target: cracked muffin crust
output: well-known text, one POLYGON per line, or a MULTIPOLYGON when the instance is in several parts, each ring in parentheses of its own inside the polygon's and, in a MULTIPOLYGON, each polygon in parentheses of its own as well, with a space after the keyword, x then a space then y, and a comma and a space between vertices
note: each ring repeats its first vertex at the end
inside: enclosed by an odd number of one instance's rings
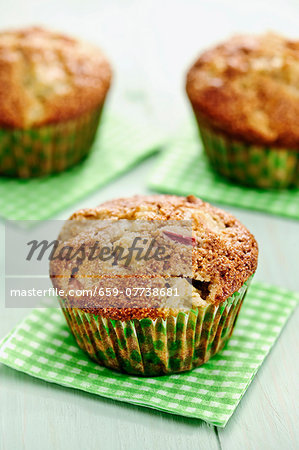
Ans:
MULTIPOLYGON (((181 240, 179 245, 192 247, 192 280, 185 281, 192 284, 192 306, 197 306, 210 304, 217 305, 223 302, 242 287, 242 286, 255 271, 257 266, 258 248, 254 236, 233 216, 193 196, 181 197, 166 195, 152 195, 118 199, 106 202, 95 208, 79 210, 73 214, 63 228, 59 236, 61 246, 70 245, 75 242, 86 241, 86 237, 93 237, 97 227, 97 221, 110 221, 110 228, 121 219, 132 221, 180 221, 192 221, 192 238, 181 240)), ((156 307, 152 309, 146 308, 136 308, 131 304, 132 308, 116 311, 112 308, 106 311, 101 310, 101 314, 109 317, 118 318, 144 317, 164 316, 166 312, 156 307)), ((54 286, 60 288, 70 279, 80 277, 80 268, 77 275, 72 275, 73 265, 63 265, 59 262, 52 261, 50 273, 54 286)), ((85 266, 85 272, 81 272, 82 278, 87 272, 85 266)), ((147 275, 141 275, 143 283, 147 275)), ((178 275, 184 278, 184 272, 178 275)), ((130 308, 130 298, 127 305, 130 308)))
POLYGON ((53 124, 76 118, 85 113, 93 110, 103 103, 111 82, 111 68, 101 50, 93 46, 62 34, 35 27, 0 32, 0 126, 25 129, 44 125, 53 124))
POLYGON ((224 133, 231 137, 250 143, 260 145, 270 145, 276 148, 299 149, 299 127, 297 118, 299 114, 299 41, 290 40, 272 32, 260 36, 244 35, 235 36, 223 43, 203 53, 188 72, 186 86, 186 90, 198 120, 205 122, 216 130, 224 133))

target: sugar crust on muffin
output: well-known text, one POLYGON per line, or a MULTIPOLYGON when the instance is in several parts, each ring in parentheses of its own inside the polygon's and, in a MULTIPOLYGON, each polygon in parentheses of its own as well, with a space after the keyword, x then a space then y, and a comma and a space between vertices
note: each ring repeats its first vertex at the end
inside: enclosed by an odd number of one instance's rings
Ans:
POLYGON ((109 88, 112 75, 110 65, 101 50, 89 44, 62 34, 46 30, 39 27, 29 27, 24 29, 4 31, 0 33, 0 126, 23 129, 56 123, 72 119, 92 110, 102 104, 109 88))
POLYGON ((298 123, 299 111, 299 41, 291 40, 274 33, 267 33, 262 35, 237 35, 218 45, 202 53, 190 70, 187 75, 186 89, 195 113, 200 120, 205 121, 214 128, 238 139, 255 144, 282 148, 299 149, 299 127, 298 123))
MULTIPOLYGON (((129 198, 122 198, 106 202, 95 208, 79 210, 72 215, 64 228, 61 232, 59 238, 62 245, 69 245, 75 242, 86 241, 93 234, 92 221, 107 220, 117 221, 121 219, 134 220, 163 221, 192 220, 192 235, 194 242, 192 249, 192 307, 203 306, 209 304, 218 304, 224 301, 240 288, 255 271, 257 266, 258 248, 255 238, 235 217, 193 196, 181 197, 166 195, 152 195, 150 196, 136 196, 129 198), (78 223, 82 221, 91 225, 82 230, 78 223)), ((101 311, 101 315, 116 319, 166 316, 162 308, 134 308, 135 298, 130 305, 129 298, 126 307, 121 309, 111 308, 101 311)), ((50 272, 53 284, 59 288, 63 286, 71 276, 72 266, 62 265, 58 262, 52 262, 50 272), (64 278, 57 276, 60 271, 64 278)), ((146 277, 142 276, 142 283, 146 282, 146 277)))

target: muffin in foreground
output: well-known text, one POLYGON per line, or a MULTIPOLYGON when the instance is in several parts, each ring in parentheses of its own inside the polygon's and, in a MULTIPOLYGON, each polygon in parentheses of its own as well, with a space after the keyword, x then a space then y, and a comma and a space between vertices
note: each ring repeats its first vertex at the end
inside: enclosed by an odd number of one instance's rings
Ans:
POLYGON ((299 114, 298 89, 299 54, 299 41, 293 41, 273 33, 258 36, 244 35, 236 36, 221 44, 203 53, 187 73, 186 90, 196 118, 206 153, 214 169, 226 177, 243 184, 260 188, 284 188, 299 187, 299 128, 297 118, 299 114))
POLYGON ((75 212, 65 224, 59 235, 55 258, 50 262, 50 274, 53 285, 61 294, 59 301, 68 324, 79 346, 95 361, 101 365, 131 374, 153 376, 186 371, 199 366, 207 361, 222 348, 231 335, 241 306, 253 275, 257 267, 258 247, 253 235, 233 216, 202 201, 194 196, 182 197, 162 195, 137 196, 109 201, 93 209, 86 209, 75 212), (128 266, 122 252, 122 258, 115 259, 117 249, 130 248, 132 241, 136 242, 139 235, 138 248, 147 241, 156 249, 164 248, 165 258, 148 259, 142 264, 141 253, 135 252, 128 266), (95 256, 95 245, 98 249, 109 248, 113 258, 95 256), (73 249, 73 258, 58 257, 73 249), (84 251, 89 247, 89 254, 84 251))
POLYGON ((61 34, 35 27, 0 32, 0 174, 10 176, 26 178, 46 175, 62 171, 79 162, 88 152, 95 136, 100 116, 111 79, 111 71, 110 66, 102 52, 98 48, 61 34))

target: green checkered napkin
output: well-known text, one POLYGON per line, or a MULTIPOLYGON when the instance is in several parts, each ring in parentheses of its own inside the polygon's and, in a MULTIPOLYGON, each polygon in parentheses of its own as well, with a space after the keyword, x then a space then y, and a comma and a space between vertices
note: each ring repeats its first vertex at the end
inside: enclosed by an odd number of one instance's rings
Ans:
POLYGON ((176 414, 200 419, 223 428, 229 419, 279 334, 287 319, 299 300, 299 294, 260 283, 253 283, 243 305, 234 333, 227 346, 207 363, 192 371, 180 374, 153 378, 144 378, 122 374, 97 365, 89 359, 77 346, 68 328, 60 310, 56 308, 36 309, 0 343, 0 361, 9 366, 38 378, 113 399, 149 407, 176 414))
POLYGON ((159 161, 150 180, 150 188, 159 192, 181 195, 186 195, 193 194, 202 198, 208 201, 222 203, 244 208, 261 211, 292 218, 299 219, 299 189, 278 191, 271 190, 271 191, 262 190, 240 186, 232 183, 215 173, 211 168, 200 146, 198 137, 191 134, 184 139, 182 138, 172 142, 166 151, 161 154, 159 161))
POLYGON ((94 190, 102 186, 129 169, 146 157, 156 151, 160 142, 157 136, 149 125, 132 125, 125 120, 103 116, 98 136, 95 142, 91 153, 85 160, 73 168, 59 174, 46 177, 26 180, 0 177, 0 215, 6 219, 15 220, 43 220, 50 217, 62 209, 70 205, 94 190))

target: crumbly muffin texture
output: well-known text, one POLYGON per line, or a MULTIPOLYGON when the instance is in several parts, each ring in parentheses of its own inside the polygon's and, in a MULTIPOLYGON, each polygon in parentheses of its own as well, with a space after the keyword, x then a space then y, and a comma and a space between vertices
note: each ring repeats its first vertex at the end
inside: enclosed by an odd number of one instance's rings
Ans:
MULTIPOLYGON (((86 241, 86 236, 100 239, 99 234, 105 235, 105 228, 99 233, 99 224, 110 220, 110 226, 121 219, 125 219, 129 221, 162 221, 192 221, 192 250, 191 254, 192 264, 192 280, 183 280, 185 284, 180 284, 181 293, 192 283, 190 306, 203 306, 209 304, 218 304, 224 301, 234 293, 239 290, 244 283, 255 271, 257 266, 258 248, 254 236, 233 216, 193 196, 183 197, 164 195, 154 195, 152 196, 137 196, 109 201, 95 208, 79 210, 72 215, 60 234, 60 245, 69 245, 75 242, 86 241)), ((82 267, 76 274, 72 274, 73 267, 65 262, 52 261, 50 271, 54 286, 64 288, 69 281, 84 276, 88 273, 88 267, 82 267)), ((154 315, 161 315, 161 311, 156 307, 153 311, 139 309, 137 313, 132 302, 131 307, 134 311, 135 316, 142 314, 146 317, 154 315)), ((152 278, 152 273, 149 275, 143 274, 141 282, 146 283, 146 278, 152 278)), ((89 278, 87 282, 90 286, 98 281, 89 278)), ((114 275, 123 276, 123 272, 119 272, 117 267, 114 275)), ((165 299, 164 306, 170 307, 170 303, 165 299)), ((130 309, 130 299, 126 299, 128 303, 126 307, 130 309)), ((190 245, 190 240, 179 245, 190 245)), ((187 307, 183 300, 181 307, 187 307)), ((126 310, 118 314, 130 313, 126 310)), ((106 314, 111 317, 111 310, 106 314)), ((136 283, 136 275, 132 274, 134 278, 136 283)), ((180 276, 184 278, 183 272, 180 276)))
POLYGON ((56 255, 63 254, 63 248, 72 248, 72 256, 78 251, 78 257, 65 259, 57 257, 52 267, 52 274, 64 274, 67 278, 72 271, 80 265, 78 276, 83 277, 99 276, 104 277, 145 277, 149 278, 158 277, 179 277, 192 278, 192 234, 191 221, 162 221, 134 220, 120 219, 122 220, 101 219, 97 220, 71 220, 66 222, 60 234, 60 244, 56 251, 56 255), (155 253, 162 250, 161 257, 155 257, 155 253), (136 249, 130 253, 129 250, 133 243, 136 249), (84 256, 81 250, 84 245, 84 256), (147 252, 149 257, 144 259, 147 252))
POLYGON ((299 149, 299 127, 298 123, 299 111, 299 41, 290 40, 272 32, 258 36, 246 35, 238 35, 215 47, 203 53, 188 72, 186 88, 195 113, 199 120, 205 121, 214 128, 238 139, 257 144, 299 149))
POLYGON ((103 103, 111 82, 111 68, 101 50, 89 44, 77 40, 64 35, 36 27, 0 32, 0 126, 24 129, 69 120, 94 109, 103 103))

